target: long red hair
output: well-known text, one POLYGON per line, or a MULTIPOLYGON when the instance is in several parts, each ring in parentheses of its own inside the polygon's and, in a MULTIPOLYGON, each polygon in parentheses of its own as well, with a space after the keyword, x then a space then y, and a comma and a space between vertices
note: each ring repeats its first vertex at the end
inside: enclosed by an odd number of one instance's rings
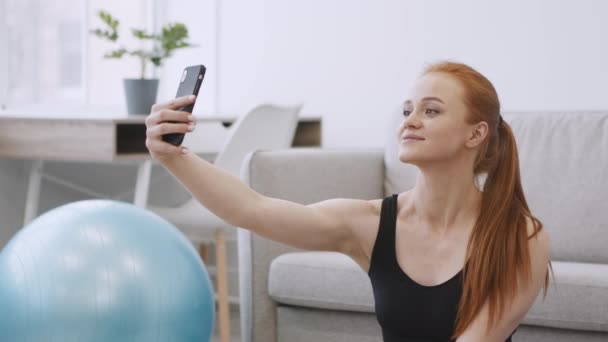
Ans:
MULTIPOLYGON (((521 183, 517 147, 513 133, 508 123, 503 121, 499 125, 500 104, 494 87, 490 81, 480 73, 465 64, 450 62, 440 62, 428 66, 422 74, 443 73, 455 78, 464 86, 464 101, 468 109, 468 122, 472 124, 483 121, 489 125, 489 133, 482 145, 474 165, 475 176, 486 174, 486 179, 484 185, 480 213, 470 236, 467 248, 467 266, 463 273, 463 290, 458 309, 457 318, 452 338, 455 339, 462 334, 480 312, 485 302, 488 301, 489 316, 487 330, 491 329, 495 323, 500 320, 504 308, 510 304, 517 291, 518 275, 523 276, 523 282, 530 281, 531 275, 530 254, 528 248, 528 240, 538 233, 543 227, 542 223, 532 215, 525 198, 521 183), (527 228, 527 218, 531 219, 534 225, 534 233, 528 237, 527 228)), ((544 288, 545 297, 549 284, 549 272, 546 273, 544 288)), ((549 266, 552 272, 551 262, 549 266)))

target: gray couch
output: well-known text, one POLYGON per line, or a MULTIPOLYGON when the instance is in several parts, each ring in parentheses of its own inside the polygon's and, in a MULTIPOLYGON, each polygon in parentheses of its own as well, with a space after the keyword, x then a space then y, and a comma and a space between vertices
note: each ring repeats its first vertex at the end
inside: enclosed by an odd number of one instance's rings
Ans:
MULTIPOLYGON (((532 211, 544 224, 552 239, 552 258, 556 281, 551 284, 547 298, 543 302, 541 293, 514 336, 514 341, 599 341, 608 341, 608 113, 586 112, 565 113, 507 113, 502 116, 513 127, 518 145, 523 186, 532 211)), ((264 342, 302 342, 306 341, 361 342, 381 341, 381 332, 375 316, 371 285, 368 277, 349 257, 336 253, 295 250, 239 229, 240 294, 243 341, 264 342)), ((295 149, 276 151, 257 151, 250 154, 243 165, 241 176, 253 189, 262 194, 305 204, 333 198, 377 199, 412 188, 418 169, 399 161, 397 155, 396 130, 400 119, 395 115, 388 130, 389 141, 384 149, 295 149)))

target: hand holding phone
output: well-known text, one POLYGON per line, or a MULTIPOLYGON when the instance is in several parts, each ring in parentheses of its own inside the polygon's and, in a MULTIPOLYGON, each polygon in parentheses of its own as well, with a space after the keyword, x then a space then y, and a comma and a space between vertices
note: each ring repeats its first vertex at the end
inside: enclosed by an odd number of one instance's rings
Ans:
MULTIPOLYGON (((204 65, 196 65, 185 68, 182 74, 176 95, 176 98, 191 95, 197 96, 200 88, 203 81, 206 69, 204 65)), ((162 135, 162 140, 178 147, 183 141, 185 133, 171 133, 162 135)), ((179 111, 183 111, 188 113, 192 113, 195 102, 177 109, 179 111)), ((174 121, 168 121, 171 123, 178 123, 174 121)))

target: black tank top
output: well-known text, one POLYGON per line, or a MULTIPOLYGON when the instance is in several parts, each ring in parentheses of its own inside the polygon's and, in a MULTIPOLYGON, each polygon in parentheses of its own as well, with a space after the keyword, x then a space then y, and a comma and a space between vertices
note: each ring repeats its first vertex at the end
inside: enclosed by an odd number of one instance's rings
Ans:
MULTIPOLYGON (((396 255, 396 244, 395 239, 398 193, 383 199, 377 237, 374 245, 368 274, 370 278, 374 294, 377 319, 381 327, 384 342, 440 342, 455 341, 450 339, 454 330, 457 310, 462 291, 462 270, 444 283, 433 286, 424 286, 411 279, 399 266, 396 255)), ((510 336, 505 342, 511 342, 510 336)))

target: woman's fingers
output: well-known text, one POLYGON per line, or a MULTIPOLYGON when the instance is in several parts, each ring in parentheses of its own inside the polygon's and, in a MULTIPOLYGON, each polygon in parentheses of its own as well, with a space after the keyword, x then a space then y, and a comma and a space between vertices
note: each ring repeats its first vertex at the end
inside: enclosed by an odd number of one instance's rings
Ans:
POLYGON ((147 137, 159 137, 166 134, 175 133, 188 133, 194 130, 196 124, 192 123, 173 123, 163 122, 159 124, 151 126, 147 130, 147 137))
POLYGON ((151 112, 156 112, 165 109, 176 110, 184 106, 194 103, 196 97, 193 95, 189 95, 187 96, 179 97, 169 101, 162 103, 153 105, 151 112))
POLYGON ((164 122, 175 122, 190 123, 194 123, 195 119, 190 113, 181 111, 176 111, 168 109, 163 109, 152 113, 147 117, 146 122, 147 125, 156 125, 161 124, 164 122))
POLYGON ((147 117, 145 121, 146 127, 146 146, 153 157, 158 159, 167 156, 188 152, 184 146, 175 146, 162 140, 162 136, 166 134, 177 133, 187 133, 193 131, 195 127, 195 119, 190 113, 182 111, 175 110, 194 102, 195 96, 185 96, 160 104, 156 104, 152 107, 152 111, 147 117))

